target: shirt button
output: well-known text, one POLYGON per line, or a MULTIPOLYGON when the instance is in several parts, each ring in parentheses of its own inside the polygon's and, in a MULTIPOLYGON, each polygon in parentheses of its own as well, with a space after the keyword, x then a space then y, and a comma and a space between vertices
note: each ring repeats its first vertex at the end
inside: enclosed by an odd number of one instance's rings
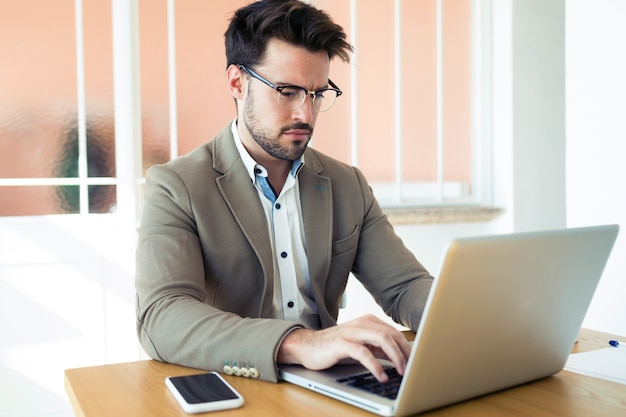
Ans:
POLYGON ((275 206, 275 207, 278 211, 281 207, 280 203, 276 203, 275 206))
POLYGON ((293 301, 289 301, 287 304, 287 305, 289 308, 293 308, 294 306, 295 305, 293 301))
POLYGON ((287 252, 281 252, 280 256, 283 258, 286 258, 288 256, 287 252))
POLYGON ((255 168, 254 170, 255 174, 256 174, 260 175, 262 172, 263 171, 259 168, 255 168))

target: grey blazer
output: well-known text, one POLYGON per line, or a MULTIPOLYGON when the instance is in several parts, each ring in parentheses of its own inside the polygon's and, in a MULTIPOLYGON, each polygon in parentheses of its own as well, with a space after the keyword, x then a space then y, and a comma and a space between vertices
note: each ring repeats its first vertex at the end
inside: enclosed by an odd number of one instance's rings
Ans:
MULTIPOLYGON (((257 368, 263 380, 277 381, 276 354, 282 338, 299 324, 276 319, 271 316, 274 279, 273 259, 266 221, 259 198, 235 146, 229 123, 212 141, 169 163, 151 167, 146 175, 144 208, 138 235, 136 274, 137 333, 145 350, 153 359, 197 368, 221 371, 225 363, 257 368)), ((394 320, 416 330, 433 279, 404 245, 382 212, 361 172, 309 148, 305 152, 305 164, 299 174, 299 179, 307 255, 313 295, 318 308, 322 327, 335 326, 343 292, 350 272, 358 278, 381 306, 394 320)))

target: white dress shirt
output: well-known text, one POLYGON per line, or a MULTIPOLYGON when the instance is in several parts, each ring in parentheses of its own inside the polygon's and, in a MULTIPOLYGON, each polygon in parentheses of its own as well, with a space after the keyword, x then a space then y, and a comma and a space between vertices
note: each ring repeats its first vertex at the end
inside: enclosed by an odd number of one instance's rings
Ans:
POLYGON ((273 304, 274 316, 285 320, 303 323, 308 328, 316 329, 321 327, 317 309, 311 293, 310 278, 306 253, 306 242, 301 210, 298 174, 304 163, 303 157, 293 162, 292 168, 280 193, 277 197, 267 180, 267 170, 253 159, 244 147, 237 130, 237 120, 233 120, 231 127, 236 146, 252 182, 256 189, 263 207, 268 226, 268 231, 274 256, 274 285, 273 304))

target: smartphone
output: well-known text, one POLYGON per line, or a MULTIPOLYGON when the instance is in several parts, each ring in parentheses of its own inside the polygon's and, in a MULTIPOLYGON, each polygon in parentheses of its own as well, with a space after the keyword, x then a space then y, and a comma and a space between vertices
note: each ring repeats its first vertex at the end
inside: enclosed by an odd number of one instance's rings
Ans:
POLYGON ((166 385, 178 402, 184 411, 188 413, 198 413, 236 408, 241 407, 244 402, 243 397, 216 372, 209 373, 172 377, 167 377, 165 380, 166 385))

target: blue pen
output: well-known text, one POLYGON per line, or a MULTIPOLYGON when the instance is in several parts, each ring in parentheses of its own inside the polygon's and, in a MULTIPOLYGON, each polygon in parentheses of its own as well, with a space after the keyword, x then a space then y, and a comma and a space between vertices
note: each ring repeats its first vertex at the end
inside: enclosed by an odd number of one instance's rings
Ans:
POLYGON ((614 347, 626 347, 626 342, 620 343, 619 341, 615 340, 609 340, 609 345, 610 345, 614 347))

